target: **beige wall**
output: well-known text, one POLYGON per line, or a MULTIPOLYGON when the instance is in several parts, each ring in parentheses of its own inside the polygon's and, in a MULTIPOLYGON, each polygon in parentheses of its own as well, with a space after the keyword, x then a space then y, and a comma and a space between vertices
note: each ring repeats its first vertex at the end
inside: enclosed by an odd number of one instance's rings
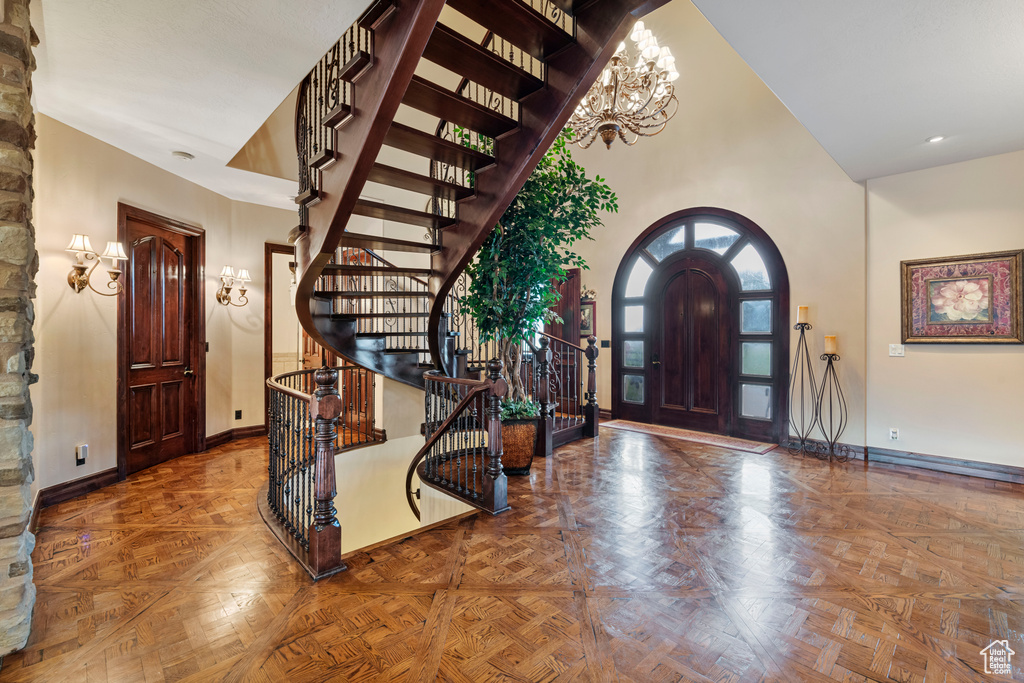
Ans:
POLYGON ((38 489, 115 467, 116 299, 100 297, 89 290, 77 295, 65 284, 71 258, 64 250, 73 232, 88 233, 96 249, 115 238, 118 201, 204 227, 206 234, 206 322, 210 351, 207 357, 207 434, 213 434, 233 427, 262 423, 263 313, 263 242, 268 239, 284 240, 295 219, 291 212, 234 202, 162 170, 47 117, 38 116, 35 187, 35 214, 40 265, 36 309, 36 370, 41 380, 33 389, 36 483, 38 489), (251 270, 250 304, 244 308, 224 308, 216 303, 217 276, 225 263, 251 270), (88 442, 91 456, 84 466, 74 466, 74 445, 88 442), (243 409, 243 421, 235 423, 233 410, 243 409))
POLYGON ((1017 152, 868 181, 868 403, 867 442, 871 446, 1024 467, 1024 346, 925 344, 907 344, 904 358, 888 357, 888 344, 900 342, 900 261, 1024 248, 1024 152, 1017 152), (900 429, 900 439, 892 442, 887 436, 890 426, 900 429))
MULTIPOLYGON (((742 214, 763 228, 779 247, 790 273, 792 320, 796 321, 796 305, 809 305, 813 326, 811 352, 820 353, 824 334, 838 334, 842 359, 839 370, 850 400, 851 421, 843 440, 863 444, 865 360, 864 188, 850 179, 689 2, 671 2, 644 21, 676 55, 681 77, 675 84, 681 108, 659 137, 642 139, 631 149, 617 141, 609 152, 599 141, 587 151, 574 148, 574 157, 592 173, 600 174, 619 195, 620 213, 609 217, 594 241, 580 248, 592 270, 583 274, 583 283, 598 291, 598 338, 611 339, 610 298, 615 272, 626 250, 638 234, 660 218, 683 209, 700 206, 721 207, 742 214)), ((610 349, 601 349, 599 403, 610 408, 610 349)))

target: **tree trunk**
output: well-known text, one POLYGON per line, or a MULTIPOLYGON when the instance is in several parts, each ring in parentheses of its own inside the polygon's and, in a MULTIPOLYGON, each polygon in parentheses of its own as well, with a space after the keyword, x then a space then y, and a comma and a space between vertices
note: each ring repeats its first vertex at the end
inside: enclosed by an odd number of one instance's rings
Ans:
POLYGON ((502 373, 509 387, 509 392, 506 400, 515 401, 524 401, 528 398, 521 375, 522 363, 522 351, 521 344, 513 342, 507 339, 502 339, 499 346, 503 368, 502 373))

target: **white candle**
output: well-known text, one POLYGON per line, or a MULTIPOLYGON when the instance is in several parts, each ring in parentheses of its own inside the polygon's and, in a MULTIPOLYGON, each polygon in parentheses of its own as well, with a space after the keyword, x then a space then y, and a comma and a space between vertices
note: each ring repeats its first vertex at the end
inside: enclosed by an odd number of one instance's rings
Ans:
POLYGON ((798 323, 804 324, 808 322, 808 306, 798 306, 798 323))
POLYGON ((837 339, 835 335, 826 335, 824 338, 824 352, 827 354, 833 355, 837 354, 837 339))

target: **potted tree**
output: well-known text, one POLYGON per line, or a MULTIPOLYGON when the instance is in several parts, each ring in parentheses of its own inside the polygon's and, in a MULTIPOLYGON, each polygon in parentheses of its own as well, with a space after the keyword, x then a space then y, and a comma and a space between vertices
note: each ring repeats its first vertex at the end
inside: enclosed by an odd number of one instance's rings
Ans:
POLYGON ((482 341, 496 340, 509 391, 502 405, 503 462, 506 474, 528 474, 536 444, 539 407, 528 395, 522 377, 523 353, 525 345, 532 346, 538 329, 560 296, 551 286, 552 280, 564 280, 568 268, 587 268, 586 263, 571 247, 581 239, 592 239, 590 231, 601 224, 600 211, 617 212, 617 197, 600 176, 588 178, 584 168, 573 161, 570 151, 572 132, 568 128, 561 132, 483 244, 475 259, 467 269, 470 284, 463 302, 476 322, 482 341))

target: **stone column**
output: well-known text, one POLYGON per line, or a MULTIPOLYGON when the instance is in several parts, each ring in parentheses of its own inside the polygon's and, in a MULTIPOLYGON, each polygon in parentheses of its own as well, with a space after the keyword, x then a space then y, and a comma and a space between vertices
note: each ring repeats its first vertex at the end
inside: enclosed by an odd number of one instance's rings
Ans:
POLYGON ((30 99, 33 62, 31 49, 36 40, 29 21, 28 0, 0 0, 0 657, 26 645, 35 598, 30 555, 34 546, 34 537, 28 528, 31 516, 32 438, 29 429, 32 413, 28 387, 38 379, 30 372, 33 358, 33 320, 34 276, 39 266, 31 217, 32 201, 32 159, 30 150, 34 147, 34 120, 30 99))

